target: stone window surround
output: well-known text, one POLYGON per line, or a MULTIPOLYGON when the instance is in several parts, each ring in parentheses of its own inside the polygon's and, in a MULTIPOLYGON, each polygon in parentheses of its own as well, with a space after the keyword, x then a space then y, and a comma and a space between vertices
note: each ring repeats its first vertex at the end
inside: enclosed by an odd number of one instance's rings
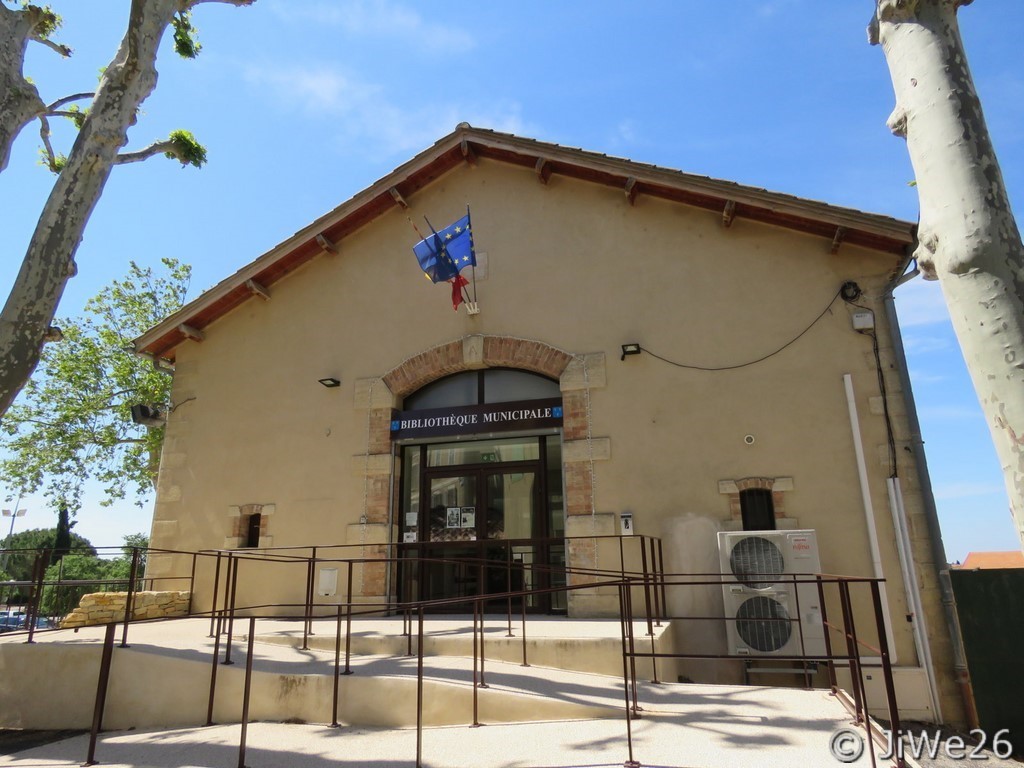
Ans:
POLYGON ((256 514, 260 514, 260 532, 259 549, 273 547, 273 536, 268 535, 269 527, 269 518, 276 510, 276 504, 249 503, 240 505, 233 505, 228 507, 228 527, 229 533, 224 542, 224 549, 236 549, 243 548, 246 540, 248 520, 250 516, 256 514))
POLYGON ((719 493, 728 496, 729 508, 729 518, 723 522, 723 530, 738 531, 743 530, 740 492, 750 489, 763 489, 771 492, 777 530, 799 529, 798 519, 786 516, 785 499, 785 492, 794 490, 793 477, 748 477, 739 479, 723 479, 718 482, 719 493))

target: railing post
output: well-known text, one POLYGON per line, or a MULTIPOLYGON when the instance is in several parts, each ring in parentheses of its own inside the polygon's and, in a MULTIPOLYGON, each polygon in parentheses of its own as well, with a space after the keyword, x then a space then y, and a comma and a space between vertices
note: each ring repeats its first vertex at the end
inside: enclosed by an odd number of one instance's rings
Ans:
POLYGON ((423 719, 423 684, 424 624, 424 612, 421 604, 418 609, 418 648, 417 671, 417 713, 416 768, 422 768, 422 741, 423 719))
POLYGON ((478 602, 479 604, 480 645, 479 643, 480 657, 480 677, 479 688, 490 688, 485 679, 485 618, 486 602, 481 602, 484 598, 478 598, 475 602, 475 606, 478 602))
POLYGON ((478 622, 480 606, 479 599, 473 601, 473 623, 472 627, 473 637, 472 637, 473 649, 473 727, 477 727, 480 725, 478 717, 478 622))
POLYGON ((667 604, 664 566, 663 543, 659 537, 657 540, 659 567, 658 565, 658 572, 660 577, 661 601, 661 611, 659 619, 667 619, 667 604))
POLYGON ((829 624, 822 576, 819 573, 816 577, 819 605, 821 609, 823 629, 826 653, 828 657, 827 666, 831 691, 832 696, 838 694, 838 685, 835 668, 831 638, 831 628, 829 624))
POLYGON ((237 580, 238 564, 238 560, 233 554, 229 554, 228 559, 228 567, 229 581, 226 585, 230 598, 228 607, 227 632, 227 636, 225 648, 225 658, 222 663, 226 665, 230 665, 234 663, 231 659, 232 642, 237 580))
POLYGON ((846 638, 850 672, 856 711, 856 722, 860 725, 864 720, 864 714, 862 706, 862 696, 859 653, 856 647, 856 640, 852 624, 853 620, 849 594, 849 584, 844 580, 839 580, 838 584, 843 616, 843 628, 846 638))
POLYGON ((219 658, 222 616, 219 612, 215 619, 214 640, 215 638, 214 648, 212 658, 208 703, 208 713, 206 725, 209 726, 213 725, 213 720, 215 696, 217 677, 217 670, 219 658))
POLYGON ((45 579, 45 573, 52 553, 51 549, 39 549, 33 571, 33 586, 26 615, 26 621, 28 633, 26 643, 33 643, 37 619, 40 611, 45 579))
POLYGON ((655 625, 661 627, 661 619, 660 594, 659 589, 657 552, 655 544, 655 540, 652 536, 648 541, 650 546, 652 591, 654 607, 653 608, 655 625))
POLYGON ((128 630, 129 625, 134 612, 134 605, 135 583, 137 575, 139 560, 139 547, 132 547, 132 559, 129 580, 126 593, 124 621, 122 636, 122 640, 119 647, 124 648, 130 647, 127 642, 128 630))
MULTIPOLYGON (((892 744, 898 744, 902 736, 901 724, 896 697, 889 650, 885 629, 885 622, 879 584, 879 580, 872 580, 870 584, 882 665, 883 676, 886 689, 886 696, 889 715, 892 744)), ((903 755, 899 753, 897 760, 899 768, 904 768, 905 762, 903 755)))
POLYGON ((346 645, 345 658, 346 656, 344 675, 351 675, 352 671, 350 666, 351 648, 352 597, 353 569, 353 561, 349 559, 347 570, 346 625, 346 645))
POLYGON ((806 645, 804 633, 802 613, 800 603, 800 585, 802 582, 798 581, 797 574, 790 574, 790 578, 792 586, 792 593, 794 597, 794 604, 800 654, 803 658, 801 662, 803 668, 805 687, 808 689, 812 688, 812 674, 809 670, 807 659, 806 645))
POLYGON ((250 617, 245 676, 244 682, 239 753, 237 768, 245 768, 245 758, 251 687, 255 630, 255 617, 250 617))
POLYGON ((522 642, 522 666, 526 667, 530 666, 527 661, 527 639, 526 616, 526 592, 524 589, 521 593, 522 628, 521 632, 522 642))
MULTIPOLYGON (((197 553, 193 552, 192 555, 191 569, 189 583, 189 598, 187 608, 187 615, 191 615, 192 613, 193 600, 195 587, 195 575, 197 563, 197 553)), ((151 581, 150 585, 150 589, 153 589, 153 584, 151 581)))
POLYGON ((99 672, 92 724, 86 761, 83 765, 91 766, 96 764, 95 755, 96 742, 101 729, 108 687, 110 671, 112 660, 113 643, 117 624, 109 623, 106 627, 99 672))
POLYGON ((629 677, 627 659, 627 622, 632 622, 627 612, 625 593, 628 588, 628 583, 624 581, 619 584, 620 623, 624 690, 628 753, 628 759, 624 764, 625 768, 639 768, 639 763, 634 759, 632 737, 632 716, 630 710, 629 677))
POLYGON ((643 580, 645 607, 645 615, 647 627, 647 636, 653 636, 653 627, 651 607, 651 590, 650 575, 648 567, 647 546, 647 540, 645 536, 640 538, 641 559, 643 580))
POLYGON ((336 728, 340 727, 338 719, 340 675, 341 631, 342 607, 340 603, 337 610, 336 631, 335 658, 333 686, 332 720, 331 727, 336 728))
POLYGON ((311 633, 312 613, 312 594, 316 552, 316 547, 311 548, 311 556, 307 561, 307 574, 305 592, 304 617, 303 636, 302 650, 308 650, 308 638, 311 633))
POLYGON ((511 576, 512 572, 512 546, 510 542, 505 541, 506 551, 506 574, 507 632, 506 637, 513 637, 512 626, 512 605, 511 588, 512 580, 511 576))
POLYGON ((638 713, 643 710, 638 703, 635 640, 633 623, 632 592, 632 582, 630 579, 627 583, 627 587, 625 595, 627 636, 629 655, 629 666, 630 670, 634 717, 638 719, 642 716, 638 713))
POLYGON ((216 554, 215 571, 215 576, 212 596, 212 604, 210 614, 210 632, 212 637, 215 630, 215 623, 217 615, 217 603, 221 570, 222 553, 219 550, 216 554))

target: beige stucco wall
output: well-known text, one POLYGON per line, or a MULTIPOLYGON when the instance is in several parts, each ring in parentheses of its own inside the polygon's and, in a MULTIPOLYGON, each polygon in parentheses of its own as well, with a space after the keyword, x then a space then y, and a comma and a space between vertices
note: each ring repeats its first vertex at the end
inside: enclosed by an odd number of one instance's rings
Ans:
MULTIPOLYGON (((320 256, 273 286, 270 301, 255 298, 205 329, 205 342, 185 342, 178 352, 173 401, 181 404, 169 416, 153 528, 152 546, 182 551, 235 545, 231 507, 248 504, 274 505, 265 530, 273 547, 368 543, 387 537, 388 528, 359 525, 373 484, 364 480, 370 418, 357 393, 361 381, 376 379, 425 349, 471 335, 529 338, 576 355, 604 353, 604 380, 590 390, 591 435, 608 441, 594 467, 594 497, 598 513, 632 512, 637 533, 664 537, 667 569, 682 572, 717 570, 716 532, 733 519, 718 481, 752 477, 793 478, 784 500, 788 525, 817 529, 822 568, 829 573, 871 576, 871 561, 842 377, 853 375, 899 662, 917 665, 885 488, 889 460, 870 339, 851 330, 851 308, 840 301, 796 344, 759 364, 731 371, 707 372, 674 368, 646 354, 619 360, 620 344, 635 341, 665 357, 691 365, 724 366, 759 358, 793 338, 818 315, 846 280, 856 280, 867 294, 860 302, 874 309, 896 428, 898 459, 938 662, 949 667, 947 647, 911 455, 880 296, 899 259, 846 245, 831 255, 831 241, 741 219, 724 229, 719 214, 640 195, 632 207, 620 190, 555 176, 544 187, 532 171, 482 159, 476 167, 460 167, 409 200, 411 211, 392 210, 340 243, 340 254, 320 256), (480 315, 451 311, 447 288, 425 282, 410 251, 415 238, 405 218, 428 215, 436 225, 462 215, 468 199, 486 277, 478 281, 480 315), (327 375, 342 380, 334 390, 316 383, 327 375)), ((301 602, 306 567, 241 564, 239 603, 301 602)), ((692 613, 722 607, 717 587, 669 596, 669 607, 692 613)), ((716 647, 724 636, 720 622, 710 622, 678 635, 686 649, 716 647)), ((191 560, 184 556, 151 556, 148 577, 188 575, 191 560)), ((209 604, 212 568, 197 566, 196 606, 209 604)), ((870 626, 866 600, 856 616, 866 635, 870 626)))

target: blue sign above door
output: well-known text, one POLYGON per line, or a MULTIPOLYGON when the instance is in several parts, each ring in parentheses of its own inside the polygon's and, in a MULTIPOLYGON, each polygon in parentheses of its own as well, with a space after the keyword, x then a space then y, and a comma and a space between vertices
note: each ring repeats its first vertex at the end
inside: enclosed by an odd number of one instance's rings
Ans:
POLYGON ((396 440, 425 437, 479 434, 536 429, 548 429, 562 426, 563 419, 562 399, 558 398, 500 403, 408 411, 394 411, 391 423, 391 439, 396 440))

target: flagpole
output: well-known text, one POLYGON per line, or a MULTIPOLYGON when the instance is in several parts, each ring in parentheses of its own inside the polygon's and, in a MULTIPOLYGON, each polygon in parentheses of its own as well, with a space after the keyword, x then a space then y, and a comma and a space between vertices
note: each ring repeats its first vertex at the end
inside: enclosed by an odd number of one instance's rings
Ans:
POLYGON ((471 267, 473 290, 473 304, 475 305, 477 301, 476 279, 475 274, 476 262, 476 258, 471 220, 470 206, 467 202, 467 221, 469 230, 471 255, 473 255, 473 263, 471 267))
MULTIPOLYGON (((440 237, 429 221, 426 215, 423 216, 434 237, 440 242, 440 237)), ((464 286, 460 286, 460 292, 463 297, 463 301, 468 305, 470 301, 464 286)), ((456 272, 456 277, 453 279, 456 280, 460 277, 457 265, 455 266, 456 272)), ((441 243, 442 248, 445 246, 441 243)))

